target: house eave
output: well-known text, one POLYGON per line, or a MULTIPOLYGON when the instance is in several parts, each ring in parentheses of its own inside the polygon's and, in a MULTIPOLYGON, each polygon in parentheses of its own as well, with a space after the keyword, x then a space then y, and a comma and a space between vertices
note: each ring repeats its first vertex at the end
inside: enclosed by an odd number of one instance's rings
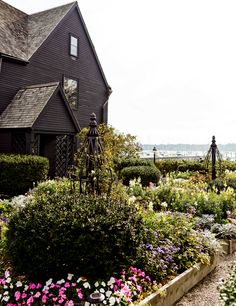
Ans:
POLYGON ((0 52, 0 58, 5 58, 5 59, 13 61, 18 63, 23 64, 25 65, 29 63, 29 61, 24 59, 18 58, 4 53, 0 52))

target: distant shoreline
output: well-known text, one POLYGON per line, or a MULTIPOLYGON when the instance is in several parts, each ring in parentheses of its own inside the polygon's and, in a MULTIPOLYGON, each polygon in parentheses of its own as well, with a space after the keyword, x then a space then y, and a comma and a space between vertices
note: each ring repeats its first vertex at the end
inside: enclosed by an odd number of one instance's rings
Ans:
MULTIPOLYGON (((141 144, 142 149, 144 150, 148 150, 152 151, 155 146, 157 150, 162 151, 208 151, 210 147, 210 144, 141 144)), ((236 143, 231 143, 227 144, 217 144, 219 151, 226 152, 236 152, 236 143)))

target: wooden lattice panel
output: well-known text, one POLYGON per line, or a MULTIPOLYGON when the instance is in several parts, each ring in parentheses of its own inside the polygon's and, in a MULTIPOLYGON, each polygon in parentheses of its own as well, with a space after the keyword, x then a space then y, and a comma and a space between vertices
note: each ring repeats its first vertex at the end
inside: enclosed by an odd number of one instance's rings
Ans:
POLYGON ((16 133, 12 135, 12 149, 13 153, 21 154, 25 154, 26 152, 26 137, 25 133, 16 133))
POLYGON ((55 175, 58 176, 63 176, 67 175, 68 164, 69 165, 71 165, 73 160, 73 137, 68 135, 59 135, 57 136, 56 137, 56 154, 55 169, 56 167, 55 175))

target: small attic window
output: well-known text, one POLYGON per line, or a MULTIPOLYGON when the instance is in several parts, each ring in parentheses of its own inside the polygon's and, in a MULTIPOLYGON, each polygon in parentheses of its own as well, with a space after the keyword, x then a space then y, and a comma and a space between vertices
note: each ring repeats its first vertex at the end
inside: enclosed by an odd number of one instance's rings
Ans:
POLYGON ((78 45, 79 41, 77 37, 71 34, 70 35, 70 55, 77 58, 78 56, 78 45))

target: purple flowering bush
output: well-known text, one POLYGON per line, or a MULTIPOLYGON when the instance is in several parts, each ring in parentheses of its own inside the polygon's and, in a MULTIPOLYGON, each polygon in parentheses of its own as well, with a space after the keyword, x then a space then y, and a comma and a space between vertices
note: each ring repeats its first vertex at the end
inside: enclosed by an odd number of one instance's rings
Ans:
POLYGON ((137 265, 156 280, 161 281, 165 281, 189 268, 199 262, 206 263, 210 263, 210 250, 208 247, 208 242, 204 234, 193 229, 193 218, 185 216, 184 214, 178 213, 163 213, 145 212, 144 217, 146 228, 143 232, 143 243, 139 249, 139 260, 136 265, 137 265))

